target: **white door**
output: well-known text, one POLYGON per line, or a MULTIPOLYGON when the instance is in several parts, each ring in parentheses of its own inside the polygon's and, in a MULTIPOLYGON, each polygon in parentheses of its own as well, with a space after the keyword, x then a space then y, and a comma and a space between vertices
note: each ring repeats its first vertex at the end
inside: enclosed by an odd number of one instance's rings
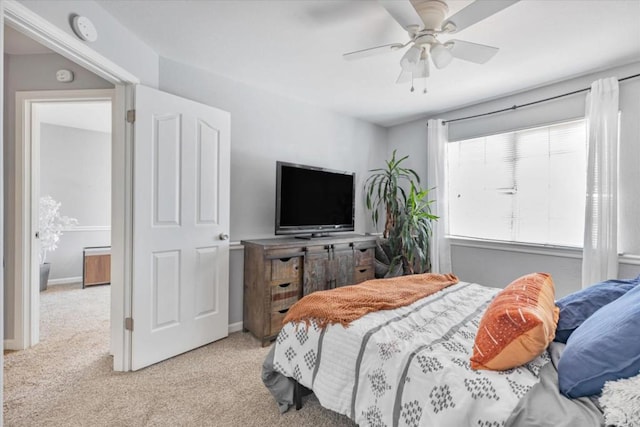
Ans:
POLYGON ((230 114, 218 109, 142 86, 137 86, 135 93, 134 155, 133 164, 133 223, 132 370, 136 370, 228 336, 228 298, 230 179, 230 114))

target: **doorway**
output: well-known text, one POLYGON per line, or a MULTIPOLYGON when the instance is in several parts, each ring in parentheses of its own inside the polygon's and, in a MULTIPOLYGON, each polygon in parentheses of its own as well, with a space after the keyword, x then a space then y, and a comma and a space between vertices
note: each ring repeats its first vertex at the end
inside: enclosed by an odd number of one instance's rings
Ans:
POLYGON ((78 91, 68 91, 69 100, 56 100, 32 103, 31 141, 33 154, 31 165, 33 199, 38 200, 37 218, 39 238, 34 241, 40 249, 37 261, 40 274, 34 278, 40 282, 39 340, 56 340, 65 339, 64 333, 69 329, 59 325, 75 321, 73 313, 86 308, 83 323, 74 329, 85 328, 93 321, 97 321, 92 329, 108 346, 110 297, 108 289, 94 289, 95 286, 110 284, 111 200, 111 98, 78 101, 78 91))
MULTIPOLYGON (((124 112, 133 105, 133 98, 129 95, 131 86, 139 82, 137 78, 103 57, 89 52, 69 35, 54 31, 54 27, 47 22, 41 22, 19 3, 4 3, 4 28, 20 35, 32 47, 37 46, 38 53, 56 54, 58 63, 64 62, 65 67, 59 67, 49 74, 39 67, 26 67, 24 75, 41 76, 42 80, 37 85, 25 88, 5 85, 5 119, 4 158, 6 186, 8 190, 4 215, 5 232, 4 241, 6 262, 4 286, 5 302, 4 348, 28 348, 24 341, 38 332, 38 309, 33 302, 39 299, 39 279, 34 287, 32 277, 39 276, 39 271, 32 269, 32 259, 37 259, 36 245, 30 245, 37 225, 30 222, 34 201, 28 192, 31 188, 30 176, 24 173, 29 170, 30 150, 23 142, 16 142, 19 136, 26 142, 25 134, 15 135, 15 129, 25 129, 19 121, 25 119, 16 105, 13 94, 16 89, 50 89, 51 81, 55 85, 56 71, 61 68, 68 68, 76 72, 74 83, 52 88, 74 87, 87 88, 96 87, 111 88, 108 93, 93 93, 93 101, 108 98, 113 104, 112 154, 111 247, 111 285, 108 290, 111 295, 110 317, 117 320, 111 322, 111 338, 109 347, 113 356, 113 369, 117 371, 129 371, 129 335, 124 327, 124 319, 129 312, 129 288, 131 284, 128 273, 130 262, 125 252, 130 242, 126 229, 130 226, 131 211, 129 182, 130 170, 129 144, 124 112), (93 76, 81 85, 75 84, 88 75, 93 76)), ((53 97, 34 99, 38 101, 51 101, 62 94, 52 90, 46 92, 53 97)), ((8 65, 5 61, 5 84, 8 65)))
MULTIPOLYGON (((219 339, 228 334, 228 272, 230 201, 230 116, 228 112, 138 84, 139 80, 100 54, 44 19, 40 18, 18 2, 4 2, 5 22, 115 85, 113 106, 111 276, 111 349, 114 355, 113 369, 120 371, 136 370, 219 339)), ((19 222, 13 232, 19 237, 12 243, 20 263, 12 266, 19 274, 16 299, 23 310, 17 329, 26 336, 33 333, 32 310, 21 283, 33 284, 30 258, 35 256, 31 242, 36 226, 30 222, 33 201, 28 193, 31 183, 16 182, 15 212, 19 222)), ((16 161, 22 169, 14 176, 24 177, 23 171, 28 169, 29 145, 16 140, 16 161)), ((16 129, 26 129, 20 124, 16 129)))

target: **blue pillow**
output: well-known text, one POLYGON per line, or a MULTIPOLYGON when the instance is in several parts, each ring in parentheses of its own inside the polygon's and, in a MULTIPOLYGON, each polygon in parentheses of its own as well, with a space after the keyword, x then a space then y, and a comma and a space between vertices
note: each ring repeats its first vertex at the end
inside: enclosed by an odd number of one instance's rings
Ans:
POLYGON ((628 378, 637 375, 640 370, 640 286, 637 286, 621 297, 598 310, 578 327, 570 337, 558 363, 559 388, 562 393, 571 398, 600 394, 606 381, 628 378))
POLYGON ((555 302, 560 310, 559 319, 555 336, 554 341, 565 343, 574 330, 578 327, 590 316, 600 308, 617 299, 640 283, 640 275, 636 278, 627 280, 610 280, 599 283, 566 296, 555 302))

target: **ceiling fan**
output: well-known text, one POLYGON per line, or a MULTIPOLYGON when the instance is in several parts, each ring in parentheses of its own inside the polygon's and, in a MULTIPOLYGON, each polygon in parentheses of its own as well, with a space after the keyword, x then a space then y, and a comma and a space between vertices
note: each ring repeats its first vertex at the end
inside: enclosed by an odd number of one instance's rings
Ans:
POLYGON ((412 81, 411 91, 414 91, 413 80, 419 78, 429 77, 429 57, 438 70, 444 68, 455 58, 480 64, 484 64, 500 50, 495 47, 459 40, 439 41, 439 35, 457 33, 514 4, 520 0, 477 0, 453 15, 447 18, 449 10, 446 0, 378 0, 387 11, 408 33, 410 40, 405 43, 394 43, 350 52, 343 55, 345 59, 352 60, 387 52, 399 50, 411 45, 400 61, 401 71, 396 83, 412 81))

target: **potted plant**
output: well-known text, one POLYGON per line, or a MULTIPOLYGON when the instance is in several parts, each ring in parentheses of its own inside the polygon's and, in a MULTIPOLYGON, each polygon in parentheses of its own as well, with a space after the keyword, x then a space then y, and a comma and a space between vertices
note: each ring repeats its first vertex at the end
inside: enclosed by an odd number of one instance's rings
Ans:
POLYGON ((384 207, 386 215, 384 232, 376 248, 376 277, 393 276, 412 273, 430 271, 429 252, 429 238, 431 234, 431 221, 438 219, 430 213, 430 205, 433 201, 426 200, 430 191, 419 189, 420 178, 413 169, 403 167, 402 163, 409 157, 396 158, 396 150, 394 150, 384 169, 372 169, 373 174, 365 181, 366 205, 371 212, 374 225, 378 224, 380 209, 384 207), (407 186, 410 190, 408 197, 405 190, 407 186))
POLYGON ((46 290, 50 268, 50 263, 46 263, 46 257, 48 252, 56 249, 64 228, 74 226, 78 224, 77 219, 65 216, 61 216, 60 211, 61 203, 56 201, 49 195, 40 198, 39 203, 39 230, 40 250, 39 254, 40 272, 40 291, 46 290))
POLYGON ((399 210, 394 228, 390 231, 389 242, 392 253, 396 255, 391 259, 390 268, 393 271, 395 265, 401 265, 403 273, 408 274, 420 273, 430 271, 429 240, 432 230, 432 222, 439 218, 430 212, 430 205, 434 200, 426 200, 430 191, 417 189, 412 182, 411 187, 404 208, 399 210))
POLYGON ((401 207, 405 205, 406 201, 406 196, 404 188, 402 187, 403 181, 412 186, 414 181, 419 184, 420 180, 418 175, 413 169, 401 167, 401 163, 406 160, 408 155, 396 160, 396 150, 394 150, 391 159, 386 162, 386 169, 379 168, 369 171, 374 173, 365 180, 366 202, 366 206, 371 211, 373 223, 377 226, 380 208, 384 207, 386 212, 385 227, 383 233, 383 238, 388 238, 390 231, 394 227, 396 219, 401 207))

